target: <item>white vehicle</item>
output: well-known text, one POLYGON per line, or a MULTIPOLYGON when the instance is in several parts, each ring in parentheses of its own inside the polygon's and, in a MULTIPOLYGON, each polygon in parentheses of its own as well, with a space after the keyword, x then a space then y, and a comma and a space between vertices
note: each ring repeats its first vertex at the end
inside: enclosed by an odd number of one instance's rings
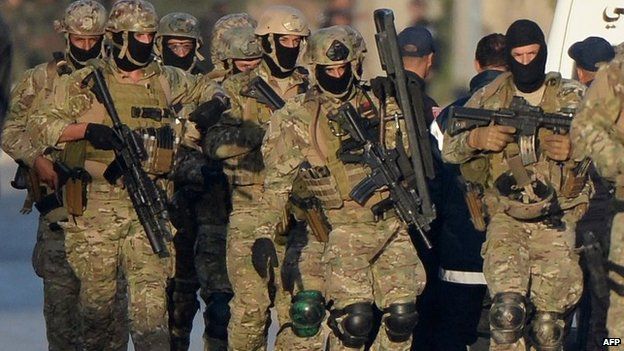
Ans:
POLYGON ((568 55, 568 50, 571 45, 590 36, 595 36, 604 38, 614 46, 624 42, 624 0, 558 0, 548 40, 548 57, 545 71, 559 71, 564 78, 575 78, 575 63, 568 55))

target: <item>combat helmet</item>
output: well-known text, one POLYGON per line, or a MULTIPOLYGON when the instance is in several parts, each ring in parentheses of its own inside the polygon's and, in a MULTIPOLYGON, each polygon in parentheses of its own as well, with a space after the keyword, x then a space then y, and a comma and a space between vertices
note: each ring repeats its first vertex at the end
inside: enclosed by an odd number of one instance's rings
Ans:
POLYGON ((555 208, 555 190, 551 185, 535 177, 529 170, 529 176, 532 180, 530 184, 525 187, 518 187, 516 180, 511 171, 507 171, 497 178, 494 185, 498 192, 502 197, 502 203, 505 213, 514 218, 522 220, 529 220, 541 218, 552 213, 555 208))
POLYGON ((224 32, 222 38, 224 45, 225 43, 224 51, 220 54, 222 61, 225 63, 224 67, 231 71, 234 67, 234 60, 250 60, 262 58, 262 51, 260 43, 252 28, 242 28, 232 28, 224 32))
POLYGON ((197 18, 187 13, 175 12, 165 15, 160 19, 155 39, 154 49, 157 55, 161 56, 163 52, 163 37, 167 36, 182 37, 192 39, 194 39, 196 43, 195 48, 195 57, 201 61, 205 58, 200 54, 199 49, 203 44, 203 41, 201 35, 197 18))
POLYGON ((215 23, 211 36, 211 45, 210 49, 211 61, 216 70, 224 70, 224 60, 228 58, 224 54, 227 50, 226 46, 230 46, 223 38, 224 33, 230 29, 235 28, 249 28, 254 29, 257 23, 251 16, 246 13, 232 13, 234 14, 229 14, 222 17, 215 23))
POLYGON ((351 77, 348 82, 344 82, 346 89, 353 83, 355 79, 359 80, 361 77, 361 65, 366 48, 363 40, 360 34, 355 29, 345 26, 334 26, 316 30, 309 38, 309 46, 305 56, 305 60, 310 66, 312 70, 316 85, 326 93, 341 97, 349 90, 341 92, 331 91, 328 86, 324 86, 321 77, 323 66, 330 66, 344 64, 350 64, 351 77))
POLYGON ((262 38, 262 47, 265 54, 269 56, 278 67, 284 72, 291 70, 291 67, 284 67, 280 62, 277 55, 277 46, 276 35, 294 35, 301 36, 303 39, 299 48, 300 56, 305 50, 305 40, 310 34, 309 25, 303 13, 299 10, 289 6, 278 5, 267 8, 261 16, 254 33, 262 38))
POLYGON ((158 17, 154 6, 149 2, 142 0, 118 0, 113 4, 106 27, 113 50, 117 49, 119 52, 115 55, 117 59, 126 59, 131 63, 138 66, 144 66, 146 62, 137 61, 137 58, 132 55, 129 51, 129 32, 146 33, 153 33, 157 31, 158 23, 158 17))
POLYGON ((82 35, 104 35, 107 18, 107 11, 99 2, 91 0, 80 0, 72 3, 67 7, 62 18, 54 22, 55 29, 60 33, 82 35))

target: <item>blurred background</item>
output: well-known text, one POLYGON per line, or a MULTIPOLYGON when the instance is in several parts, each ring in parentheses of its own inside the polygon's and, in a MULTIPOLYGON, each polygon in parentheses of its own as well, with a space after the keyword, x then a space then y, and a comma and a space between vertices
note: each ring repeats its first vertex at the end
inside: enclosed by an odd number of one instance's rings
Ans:
MULTIPOLYGON (((431 30, 437 41, 435 70, 429 80, 429 93, 442 107, 464 92, 470 78, 475 74, 473 64, 476 43, 484 35, 495 32, 503 33, 516 18, 528 18, 538 22, 548 37, 556 0, 516 0, 512 1, 480 0, 294 0, 285 1, 265 0, 151 0, 160 15, 175 11, 189 12, 200 19, 206 44, 208 41, 211 27, 218 18, 228 13, 246 11, 256 18, 266 5, 285 3, 300 8, 307 16, 313 28, 337 24, 350 24, 362 32, 369 46, 365 72, 366 79, 381 74, 374 41, 373 11, 378 8, 391 8, 395 12, 397 33, 410 24, 424 24, 431 30)), ((15 163, 7 156, 0 153, 0 350, 42 350, 47 348, 42 311, 42 284, 31 269, 30 258, 36 235, 36 214, 20 215, 19 211, 25 194, 11 189, 9 183, 15 171, 15 163)), ((19 80, 26 69, 49 60, 52 52, 64 49, 63 37, 54 31, 52 21, 60 17, 70 0, 0 0, 0 13, 9 24, 14 46, 13 81, 19 80)), ((192 350, 202 350, 201 335, 203 326, 198 313, 194 330, 192 350)), ((114 0, 104 0, 104 4, 108 9, 114 0)), ((208 58, 208 45, 203 48, 208 58)))

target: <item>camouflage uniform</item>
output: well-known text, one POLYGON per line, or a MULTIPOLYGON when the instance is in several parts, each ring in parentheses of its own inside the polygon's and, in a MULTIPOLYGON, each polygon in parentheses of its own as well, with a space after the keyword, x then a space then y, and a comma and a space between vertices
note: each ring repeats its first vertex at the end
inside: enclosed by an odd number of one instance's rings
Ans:
MULTIPOLYGON (((41 64, 25 72, 24 76, 13 90, 10 105, 10 112, 3 131, 2 139, 4 152, 32 168, 36 158, 44 154, 44 146, 27 137, 26 123, 30 115, 49 98, 61 77, 76 70, 76 59, 70 56, 69 34, 88 35, 103 35, 106 18, 106 10, 98 2, 87 0, 73 2, 66 10, 64 18, 56 23, 57 30, 65 34, 67 49, 65 53, 55 53, 55 58, 47 63, 41 64)), ((67 261, 65 250, 65 233, 53 218, 40 215, 37 233, 37 242, 34 248, 32 262, 36 274, 44 280, 44 313, 49 350, 72 350, 80 348, 78 306, 80 285, 78 280, 67 261)), ((126 299, 124 286, 120 285, 117 291, 114 315, 115 320, 109 333, 111 337, 110 348, 114 350, 123 350, 127 348, 128 323, 126 315, 126 299)), ((30 203, 26 205, 23 211, 31 211, 30 203)), ((27 202, 32 202, 32 194, 28 194, 27 202)), ((52 160, 56 155, 48 155, 52 160)))
POLYGON ((621 117, 623 97, 622 92, 624 65, 624 55, 620 52, 610 63, 599 70, 591 86, 588 90, 581 108, 573 123, 571 135, 578 156, 587 156, 591 157, 600 175, 608 180, 615 182, 616 187, 615 198, 615 207, 617 211, 612 224, 609 257, 609 284, 612 289, 610 293, 610 303, 607 320, 607 327, 610 337, 619 337, 624 334, 624 267, 624 221, 624 216, 621 203, 624 198, 622 187, 624 183, 623 170, 620 157, 624 143, 622 137, 624 130, 622 126, 623 121, 621 117))
MULTIPOLYGON (((526 169, 548 184, 552 184, 556 191, 555 198, 563 213, 561 225, 550 223, 542 216, 529 221, 512 217, 510 210, 513 201, 499 194, 494 185, 494 181, 510 168, 508 159, 519 153, 519 146, 515 143, 508 144, 504 151, 499 153, 482 153, 466 144, 470 131, 451 137, 446 133, 443 149, 443 156, 446 162, 461 164, 462 175, 468 181, 480 184, 485 189, 484 200, 489 217, 486 241, 482 249, 484 260, 484 272, 490 293, 495 299, 490 315, 491 330, 495 330, 493 317, 502 310, 511 323, 510 308, 514 311, 514 330, 520 334, 527 318, 527 304, 525 297, 535 306, 538 315, 533 318, 532 328, 544 327, 550 323, 557 324, 550 329, 563 334, 563 314, 578 302, 582 291, 582 273, 579 266, 577 254, 574 250, 576 223, 583 213, 589 198, 590 187, 587 183, 581 192, 566 198, 561 192, 561 185, 577 162, 570 160, 561 163, 548 159, 542 151, 536 162, 525 165, 526 169), (511 293, 518 297, 507 300, 504 296, 511 293)), ((558 73, 548 73, 542 86, 543 92, 538 103, 545 112, 556 112, 563 108, 576 108, 585 89, 579 82, 562 79, 558 73)), ((513 82, 511 73, 503 73, 491 83, 474 94, 465 106, 489 109, 508 107, 513 96, 519 93, 513 82)), ((513 343, 497 344, 493 337, 490 350, 525 350, 525 340, 516 338, 513 343)), ((542 140, 550 131, 541 128, 538 139, 542 140)))
MULTIPOLYGON (((283 78, 274 77, 265 60, 254 70, 233 75, 223 82, 223 87, 230 98, 231 110, 226 112, 227 118, 207 132, 204 144, 205 152, 212 157, 224 159, 224 168, 232 188, 232 211, 228 228, 227 247, 227 268, 235 297, 230 301, 231 317, 228 327, 229 349, 243 351, 264 349, 266 345, 266 333, 270 317, 268 311, 273 299, 271 290, 275 289, 276 281, 264 279, 254 270, 251 258, 253 244, 260 238, 271 239, 273 234, 271 227, 263 225, 258 227, 258 218, 262 215, 265 202, 263 186, 265 177, 262 154, 258 148, 248 152, 240 152, 236 146, 233 150, 227 147, 221 147, 232 131, 238 129, 239 123, 247 123, 266 128, 272 112, 268 106, 251 97, 243 96, 240 92, 247 87, 251 79, 258 76, 265 80, 278 95, 286 99, 304 91, 307 86, 306 76, 298 66, 283 78)), ((277 22, 289 19, 289 29, 282 28, 279 33, 307 36, 309 31, 302 14, 297 10, 287 7, 277 7, 268 8, 259 24, 266 23, 270 20, 277 22), (271 12, 274 16, 267 16, 271 12)), ((264 32, 260 33, 256 30, 256 35, 271 35, 264 32)))
MULTIPOLYGON (((155 32, 157 24, 157 16, 152 4, 140 0, 122 0, 114 4, 107 26, 113 37, 123 38, 122 42, 113 42, 112 58, 91 61, 87 68, 75 72, 59 83, 54 93, 53 101, 27 122, 32 138, 40 140, 47 148, 63 148, 63 159, 71 167, 83 166, 92 179, 87 188, 87 204, 83 214, 74 216, 70 222, 63 224, 66 234, 66 250, 69 262, 81 283, 79 310, 83 321, 81 330, 86 350, 98 350, 105 349, 110 337, 106 331, 111 322, 111 305, 115 290, 117 272, 122 271, 128 281, 130 329, 136 350, 169 350, 165 285, 167 278, 173 274, 173 257, 161 259, 153 253, 126 192, 121 187, 110 185, 103 177, 103 170, 114 160, 114 152, 95 149, 90 143, 82 141, 59 143, 59 136, 73 123, 96 123, 111 125, 110 119, 91 91, 80 84, 93 69, 101 69, 122 122, 132 128, 159 128, 171 122, 169 107, 178 103, 203 102, 222 95, 221 89, 207 78, 197 78, 177 69, 147 61, 143 63, 131 56, 133 49, 127 45, 131 32, 155 32), (138 82, 134 82, 118 65, 118 59, 137 63, 142 73, 138 82)), ((155 168, 147 168, 147 173, 156 173, 155 168)))
MULTIPOLYGON (((372 345, 372 349, 385 350, 410 350, 411 333, 416 322, 415 301, 425 286, 426 275, 405 227, 395 216, 376 223, 371 212, 371 206, 388 195, 385 191, 377 193, 363 206, 358 205, 348 195, 352 188, 364 178, 369 170, 363 165, 342 163, 336 154, 346 138, 327 117, 346 101, 350 102, 364 118, 379 118, 379 112, 371 99, 358 83, 364 48, 359 34, 350 28, 337 26, 320 30, 312 35, 308 52, 316 77, 324 65, 347 64, 352 75, 351 88, 341 95, 325 90, 319 81, 306 95, 299 96, 273 115, 267 143, 263 148, 267 166, 278 168, 275 177, 283 177, 291 182, 295 175, 300 177, 307 190, 320 200, 332 228, 326 246, 316 241, 311 235, 299 261, 300 285, 295 284, 294 294, 302 290, 320 289, 328 301, 334 302, 327 322, 332 331, 329 342, 331 350, 365 349, 374 320, 373 303, 382 311, 382 327, 372 345), (300 163, 308 161, 313 171, 298 171, 300 163), (331 57, 329 47, 339 56, 346 51, 349 55, 342 57, 331 57), (388 240, 387 247, 380 248, 388 240)), ((305 349, 323 350, 323 334, 307 339, 296 338, 292 333, 287 333, 277 341, 285 349, 300 349, 296 346, 306 345, 305 349)), ((393 135, 393 124, 388 123, 385 135, 393 135)), ((272 176, 265 184, 278 184, 272 176)), ((393 147, 393 141, 389 139, 384 141, 388 147, 393 147)))
MULTIPOLYGON (((199 145, 201 137, 200 133, 192 122, 188 121, 189 114, 198 106, 194 103, 182 105, 178 104, 173 106, 183 127, 181 146, 177 150, 175 166, 171 177, 174 182, 174 191, 171 214, 172 220, 178 229, 174 241, 176 256, 175 276, 168 284, 169 308, 169 324, 171 339, 171 350, 188 350, 193 319, 200 306, 197 296, 197 290, 201 287, 201 295, 207 306, 204 315, 205 330, 204 339, 204 350, 225 350, 227 346, 227 324, 229 317, 228 303, 232 294, 225 263, 225 248, 226 226, 229 209, 228 203, 229 199, 227 182, 223 173, 221 164, 217 161, 207 159, 203 156, 199 145)), ((162 54, 165 36, 183 37, 196 40, 195 52, 188 54, 202 60, 198 51, 201 41, 197 19, 186 13, 171 13, 161 18, 156 39, 157 52, 162 54)), ((186 71, 192 73, 198 71, 194 64, 186 71)), ((164 64, 169 64, 160 56, 164 64)))

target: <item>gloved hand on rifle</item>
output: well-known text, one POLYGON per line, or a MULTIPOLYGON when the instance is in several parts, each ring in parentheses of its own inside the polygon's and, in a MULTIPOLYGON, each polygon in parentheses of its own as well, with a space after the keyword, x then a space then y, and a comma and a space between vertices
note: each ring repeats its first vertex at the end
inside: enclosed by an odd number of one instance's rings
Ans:
POLYGON ((116 132, 112 128, 102 124, 93 123, 89 123, 85 129, 84 138, 86 140, 96 149, 103 150, 111 150, 115 149, 119 150, 122 146, 121 142, 117 136, 116 132))
POLYGON ((470 131, 467 142, 470 147, 480 150, 499 152, 505 148, 507 144, 513 141, 516 130, 515 127, 499 125, 491 125, 489 126, 476 128, 470 131))
POLYGON ((387 77, 380 76, 373 78, 370 82, 371 88, 374 95, 381 101, 385 101, 387 98, 396 96, 396 94, 393 82, 387 77))
POLYGON ((217 98, 213 98, 213 99, 202 104, 198 106, 196 110, 192 112, 189 116, 190 121, 195 123, 201 129, 206 130, 215 124, 220 120, 222 114, 228 107, 221 99, 217 98))
POLYGON ((269 271, 278 266, 278 259, 276 250, 274 245, 271 239, 267 238, 259 238, 253 243, 252 248, 252 263, 259 276, 266 279, 269 275, 269 271))

